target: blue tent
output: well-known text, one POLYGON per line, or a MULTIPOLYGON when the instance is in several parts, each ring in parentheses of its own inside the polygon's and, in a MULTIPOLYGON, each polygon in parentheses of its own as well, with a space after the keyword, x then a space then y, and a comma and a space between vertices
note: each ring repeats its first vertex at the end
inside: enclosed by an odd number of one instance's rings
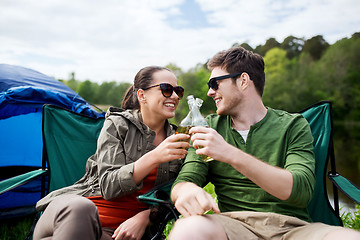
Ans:
MULTIPOLYGON (((5 179, 37 169, 42 168, 42 153, 43 149, 42 134, 42 108, 44 104, 53 104, 70 110, 79 113, 96 118, 104 116, 104 112, 95 111, 94 107, 68 87, 59 81, 34 70, 18 66, 4 64, 0 64, 0 170, 0 180, 5 179)), ((34 211, 34 206, 41 196, 41 179, 39 179, 7 192, 0 195, 0 219, 4 219, 24 215, 34 211)))

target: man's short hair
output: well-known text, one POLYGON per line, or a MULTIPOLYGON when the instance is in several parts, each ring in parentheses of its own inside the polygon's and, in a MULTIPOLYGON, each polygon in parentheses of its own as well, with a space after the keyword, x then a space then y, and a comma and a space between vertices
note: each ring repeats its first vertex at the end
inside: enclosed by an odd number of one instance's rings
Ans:
POLYGON ((227 71, 229 74, 241 72, 246 72, 254 83, 256 89, 260 96, 264 95, 263 94, 265 82, 264 61, 260 55, 247 50, 245 48, 238 46, 240 47, 234 47, 227 50, 221 51, 217 53, 214 57, 210 59, 207 65, 210 71, 216 67, 219 67, 227 71))

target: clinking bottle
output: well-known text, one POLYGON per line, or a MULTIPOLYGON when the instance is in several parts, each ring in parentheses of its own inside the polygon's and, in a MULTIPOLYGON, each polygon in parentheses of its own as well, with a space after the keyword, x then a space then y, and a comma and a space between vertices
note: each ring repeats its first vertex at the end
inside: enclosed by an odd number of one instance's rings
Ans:
MULTIPOLYGON (((195 99, 193 95, 188 95, 187 100, 189 107, 189 112, 187 115, 180 123, 177 130, 178 133, 184 133, 189 134, 189 130, 194 126, 202 126, 207 127, 209 126, 205 118, 201 115, 200 110, 201 105, 202 107, 203 100, 199 98, 195 99)), ((210 161, 214 159, 212 159, 205 155, 202 155, 202 159, 205 161, 210 161)))

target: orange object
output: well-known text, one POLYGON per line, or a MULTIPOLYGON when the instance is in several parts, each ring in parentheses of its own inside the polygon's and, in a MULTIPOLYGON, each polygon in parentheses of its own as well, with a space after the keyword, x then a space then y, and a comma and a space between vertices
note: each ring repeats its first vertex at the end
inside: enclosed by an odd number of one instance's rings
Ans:
POLYGON ((138 213, 149 208, 147 204, 137 201, 137 196, 144 194, 149 191, 154 187, 157 171, 156 167, 143 181, 143 185, 142 189, 134 193, 115 199, 108 201, 99 196, 88 197, 88 199, 92 200, 98 209, 100 220, 102 227, 107 227, 115 229, 123 222, 132 217, 138 213))

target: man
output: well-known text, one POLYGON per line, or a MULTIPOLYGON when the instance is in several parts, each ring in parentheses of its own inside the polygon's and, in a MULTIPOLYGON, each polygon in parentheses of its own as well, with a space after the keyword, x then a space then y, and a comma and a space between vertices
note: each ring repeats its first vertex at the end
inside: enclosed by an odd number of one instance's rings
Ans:
POLYGON ((194 127, 190 130, 194 148, 189 149, 188 155, 178 177, 173 186, 171 197, 177 209, 185 217, 177 221, 170 235, 171 240, 186 239, 300 239, 360 239, 360 233, 354 230, 331 226, 320 223, 312 223, 307 211, 307 206, 312 197, 315 181, 315 164, 311 131, 307 121, 299 114, 290 114, 286 112, 265 107, 262 100, 265 81, 264 64, 262 57, 240 47, 217 53, 209 62, 208 66, 211 71, 208 96, 213 98, 217 107, 216 113, 207 117, 210 128, 194 127), (209 181, 214 183, 219 204, 201 188, 209 181), (201 153, 216 160, 206 163, 201 160, 201 153), (203 215, 209 210, 213 210, 215 214, 203 215))

